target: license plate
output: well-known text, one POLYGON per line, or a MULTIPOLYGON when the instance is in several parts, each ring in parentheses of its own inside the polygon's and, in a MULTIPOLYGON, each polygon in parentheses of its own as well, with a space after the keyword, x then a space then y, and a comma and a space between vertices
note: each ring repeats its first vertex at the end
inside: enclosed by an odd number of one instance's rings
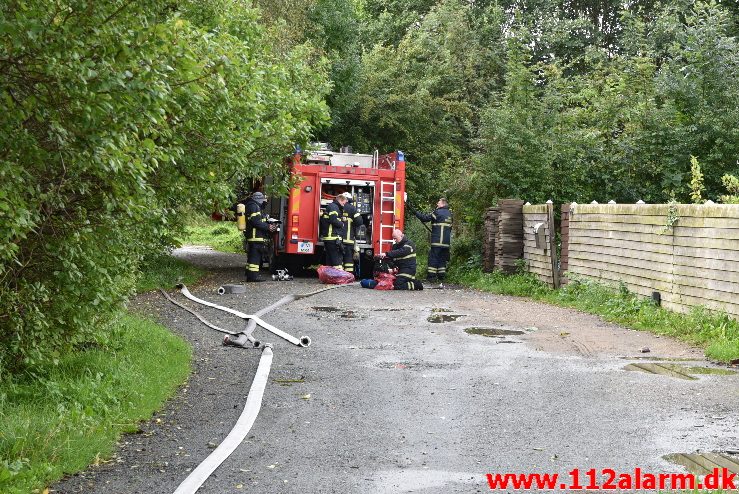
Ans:
POLYGON ((312 242, 299 242, 298 245, 298 252, 301 253, 305 253, 312 254, 314 251, 314 247, 312 242))

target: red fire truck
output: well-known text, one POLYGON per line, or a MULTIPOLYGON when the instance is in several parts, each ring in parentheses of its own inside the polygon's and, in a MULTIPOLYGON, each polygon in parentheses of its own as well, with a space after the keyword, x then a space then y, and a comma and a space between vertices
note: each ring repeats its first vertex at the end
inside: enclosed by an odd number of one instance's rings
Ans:
POLYGON ((392 244, 392 229, 404 227, 405 185, 405 162, 403 153, 399 151, 384 155, 375 154, 356 154, 348 152, 333 152, 324 145, 319 150, 296 153, 291 159, 290 168, 299 181, 287 198, 275 198, 269 201, 268 209, 270 216, 280 220, 282 225, 273 245, 272 269, 287 267, 293 272, 306 266, 322 263, 323 245, 319 237, 319 218, 323 209, 339 194, 346 192, 351 193, 358 211, 362 216, 365 227, 356 240, 361 253, 361 262, 368 266, 374 254, 388 251, 392 244))

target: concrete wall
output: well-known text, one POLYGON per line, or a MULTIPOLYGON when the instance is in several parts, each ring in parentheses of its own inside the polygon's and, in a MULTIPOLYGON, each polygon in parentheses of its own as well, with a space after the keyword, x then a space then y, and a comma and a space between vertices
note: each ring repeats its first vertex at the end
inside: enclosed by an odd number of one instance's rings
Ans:
POLYGON ((697 305, 725 311, 739 317, 739 205, 614 205, 572 205, 569 216, 568 273, 592 278, 607 282, 624 282, 632 292, 649 297, 653 291, 661 292, 663 307, 684 312, 697 305), (668 227, 668 218, 676 218, 672 227, 668 227))

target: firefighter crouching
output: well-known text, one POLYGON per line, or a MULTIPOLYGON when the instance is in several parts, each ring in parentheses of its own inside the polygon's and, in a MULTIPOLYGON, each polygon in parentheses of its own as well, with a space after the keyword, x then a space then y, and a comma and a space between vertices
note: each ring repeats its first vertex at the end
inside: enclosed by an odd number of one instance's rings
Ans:
POLYGON ((396 290, 422 290, 423 286, 420 281, 416 280, 416 253, 414 244, 405 236, 401 230, 395 229, 392 234, 392 236, 395 242, 389 252, 378 254, 380 258, 388 258, 392 260, 393 264, 397 270, 396 278, 392 287, 396 290))
POLYGON ((342 220, 344 211, 344 206, 347 202, 347 197, 343 195, 338 195, 331 203, 327 205, 320 219, 320 237, 323 242, 326 255, 326 265, 339 269, 343 269, 344 250, 343 243, 345 224, 342 220))
POLYGON ((343 239, 343 266, 345 271, 350 272, 354 272, 354 260, 358 257, 359 251, 356 242, 356 232, 363 224, 362 218, 356 207, 352 202, 352 196, 348 191, 342 194, 347 200, 343 207, 344 234, 343 239))
POLYGON ((427 279, 430 282, 438 281, 443 283, 446 273, 447 264, 450 258, 452 216, 446 198, 440 198, 434 211, 428 214, 414 211, 415 216, 424 223, 431 222, 432 227, 431 234, 431 245, 428 258, 427 279))
MULTIPOLYGON (((244 210, 245 228, 244 233, 247 246, 247 255, 246 278, 248 282, 260 282, 265 280, 259 276, 263 255, 267 255, 266 248, 266 243, 270 235, 277 227, 266 222, 267 216, 263 209, 266 204, 267 200, 263 193, 257 191, 246 201, 244 210)), ((239 208, 237 205, 237 215, 239 214, 239 208)), ((238 215, 237 222, 239 222, 238 215)))

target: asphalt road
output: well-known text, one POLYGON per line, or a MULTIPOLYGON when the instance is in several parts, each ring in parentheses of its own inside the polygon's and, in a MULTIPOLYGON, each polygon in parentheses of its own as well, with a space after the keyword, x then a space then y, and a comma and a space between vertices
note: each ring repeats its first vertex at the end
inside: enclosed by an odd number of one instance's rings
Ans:
MULTIPOLYGON (((261 411, 247 439, 201 488, 201 493, 468 493, 489 491, 485 474, 499 472, 568 472, 574 468, 612 468, 618 471, 683 472, 683 468, 662 458, 669 453, 739 450, 739 375, 700 375, 690 380, 623 369, 629 364, 650 362, 642 358, 670 357, 696 360, 689 365, 714 366, 703 360, 701 351, 676 341, 610 325, 593 316, 524 300, 465 290, 426 290, 422 292, 383 292, 351 287, 339 288, 281 307, 263 319, 296 336, 311 335, 313 345, 298 349, 258 328, 256 337, 274 343, 274 360, 261 411), (493 338, 464 332, 472 326, 522 332, 493 338), (442 316, 460 316, 445 322, 429 322, 442 316)), ((196 352, 193 373, 186 387, 136 434, 124 437, 112 460, 53 486, 52 492, 135 493, 171 493, 229 432, 242 410, 261 352, 223 347, 220 336, 156 293, 137 298, 136 309, 151 315, 191 342, 196 352)), ((317 289, 317 279, 248 285, 246 294, 217 296, 216 288, 226 282, 241 282, 244 257, 188 248, 177 255, 213 269, 206 282, 190 289, 196 296, 251 313, 290 293, 304 293, 317 289)), ((174 290, 169 293, 223 327, 242 329, 240 319, 191 303, 174 290)))

